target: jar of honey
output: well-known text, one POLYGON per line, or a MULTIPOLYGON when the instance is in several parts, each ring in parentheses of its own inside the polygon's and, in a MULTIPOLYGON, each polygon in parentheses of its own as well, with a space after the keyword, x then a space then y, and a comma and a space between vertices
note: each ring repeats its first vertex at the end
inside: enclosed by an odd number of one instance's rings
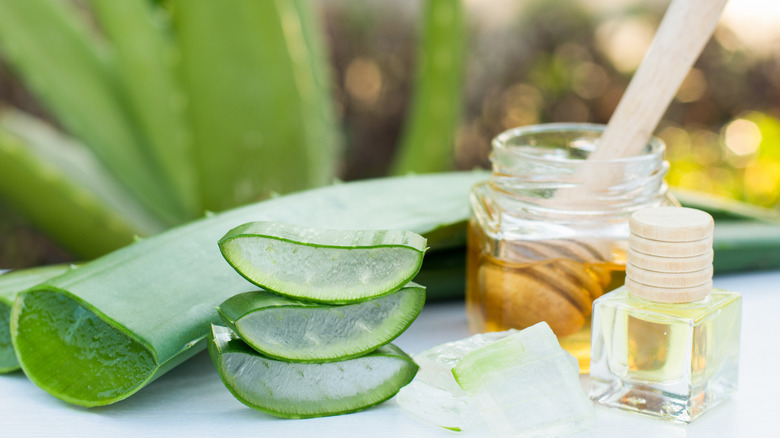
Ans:
POLYGON ((497 331, 512 328, 521 329, 546 320, 563 346, 579 360, 581 372, 588 372, 590 352, 590 320, 593 300, 622 285, 625 277, 629 217, 634 211, 648 207, 678 205, 668 194, 664 178, 669 166, 664 157, 665 146, 660 139, 652 138, 638 156, 609 160, 591 160, 587 158, 595 147, 605 126, 590 124, 546 124, 511 129, 493 139, 491 152, 492 174, 488 180, 474 186, 470 194, 471 216, 468 233, 466 307, 470 329, 474 332, 497 331))

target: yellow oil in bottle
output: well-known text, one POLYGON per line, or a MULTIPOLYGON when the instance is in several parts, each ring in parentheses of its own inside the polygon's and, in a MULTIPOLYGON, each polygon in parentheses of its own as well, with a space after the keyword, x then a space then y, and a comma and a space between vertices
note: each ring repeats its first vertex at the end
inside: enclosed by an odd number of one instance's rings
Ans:
POLYGON ((503 242, 488 236, 473 221, 469 224, 467 264, 466 306, 469 325, 472 332, 500 331, 511 328, 522 329, 545 320, 559 338, 562 346, 578 359, 581 374, 589 372, 591 314, 593 301, 605 293, 622 285, 625 277, 625 253, 614 255, 612 250, 607 258, 575 241, 503 242), (506 245, 513 245, 509 251, 506 245))

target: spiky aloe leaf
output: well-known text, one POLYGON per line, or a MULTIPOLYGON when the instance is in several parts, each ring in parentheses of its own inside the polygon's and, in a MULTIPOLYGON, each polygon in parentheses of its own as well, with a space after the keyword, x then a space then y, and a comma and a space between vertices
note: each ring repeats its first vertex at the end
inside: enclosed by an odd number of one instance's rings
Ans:
POLYGON ((432 172, 448 170, 453 167, 455 152, 455 137, 461 110, 461 91, 463 72, 465 29, 462 1, 448 0, 426 0, 425 5, 421 41, 416 64, 417 69, 411 106, 399 150, 393 165, 393 173, 400 174, 408 172, 432 172))
POLYGON ((72 3, 55 0, 5 0, 0 3, 0 44, 4 57, 19 73, 22 79, 68 131, 90 147, 111 172, 149 209, 169 224, 180 222, 184 216, 180 206, 150 161, 143 153, 142 143, 136 133, 136 129, 122 103, 117 86, 117 74, 109 51, 96 40, 72 3))
POLYGON ((128 99, 128 109, 140 126, 148 153, 159 167, 165 181, 191 219, 202 212, 198 195, 196 168, 190 142, 190 135, 185 109, 186 103, 174 65, 178 53, 167 17, 163 9, 145 1, 90 0, 95 13, 114 50, 117 63, 119 87, 128 99))
POLYGON ((119 185, 106 170, 83 145, 58 133, 51 128, 31 117, 10 109, 0 112, 0 196, 38 227, 77 256, 85 258, 98 257, 132 242, 135 235, 151 235, 164 229, 164 225, 149 213, 124 187, 119 185))
POLYGON ((173 14, 182 53, 182 72, 191 112, 194 148, 201 179, 200 189, 205 209, 217 211, 268 196, 271 192, 284 193, 330 183, 335 171, 337 132, 332 119, 326 62, 316 42, 320 37, 310 2, 299 0, 270 1, 236 0, 217 2, 209 0, 175 0, 173 14))
MULTIPOLYGON (((425 235, 439 228, 465 222, 469 214, 468 193, 470 187, 486 175, 481 172, 391 178, 341 184, 280 197, 206 218, 142 240, 31 289, 17 297, 12 314, 12 338, 22 367, 29 378, 41 388, 66 401, 86 406, 104 405, 124 399, 203 348, 210 324, 220 321, 215 307, 231 296, 246 290, 248 283, 223 260, 216 242, 228 230, 252 220, 283 221, 307 226, 347 229, 402 229, 425 235)), ((429 245, 434 249, 436 242, 429 240, 429 245)))

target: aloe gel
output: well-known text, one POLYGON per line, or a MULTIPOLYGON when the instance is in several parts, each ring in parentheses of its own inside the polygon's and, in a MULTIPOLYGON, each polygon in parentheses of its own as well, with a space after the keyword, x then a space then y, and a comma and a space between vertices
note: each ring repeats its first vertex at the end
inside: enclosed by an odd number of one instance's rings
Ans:
POLYGON ((297 226, 288 223, 254 222, 235 227, 218 242, 224 258, 243 276, 253 283, 265 289, 290 297, 332 304, 353 302, 372 298, 395 291, 412 279, 420 269, 426 246, 426 239, 412 231, 390 230, 330 230, 297 226))
POLYGON ((348 305, 329 305, 299 301, 263 291, 248 292, 229 298, 218 309, 224 323, 252 348, 266 356, 283 360, 303 362, 319 362, 343 360, 365 354, 391 341, 407 329, 420 313, 425 302, 425 288, 411 282, 398 291, 374 299, 348 305))
POLYGON ((250 348, 225 327, 212 326, 212 333, 208 347, 209 353, 225 385, 237 399, 249 407, 277 416, 287 418, 308 418, 344 414, 361 410, 388 400, 413 379, 418 368, 410 357, 391 343, 368 354, 355 358, 337 362, 319 363, 299 363, 280 361, 263 356, 250 348))

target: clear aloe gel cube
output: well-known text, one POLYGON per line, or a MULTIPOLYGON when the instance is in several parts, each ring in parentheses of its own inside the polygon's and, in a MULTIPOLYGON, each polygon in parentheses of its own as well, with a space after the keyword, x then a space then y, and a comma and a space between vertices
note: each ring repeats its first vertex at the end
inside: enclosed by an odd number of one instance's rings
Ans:
POLYGON ((579 367, 575 358, 562 349, 550 327, 544 321, 521 331, 510 331, 477 335, 458 341, 441 345, 414 356, 421 369, 413 382, 398 394, 397 403, 405 410, 420 418, 450 430, 478 431, 489 427, 496 436, 555 436, 585 429, 592 418, 593 407, 579 384, 579 367))
POLYGON ((593 417, 593 406, 580 386, 578 361, 561 347, 556 337, 548 325, 542 322, 523 330, 516 334, 467 354, 452 371, 457 382, 472 399, 485 421, 497 437, 536 436, 558 436, 586 429, 593 417))

